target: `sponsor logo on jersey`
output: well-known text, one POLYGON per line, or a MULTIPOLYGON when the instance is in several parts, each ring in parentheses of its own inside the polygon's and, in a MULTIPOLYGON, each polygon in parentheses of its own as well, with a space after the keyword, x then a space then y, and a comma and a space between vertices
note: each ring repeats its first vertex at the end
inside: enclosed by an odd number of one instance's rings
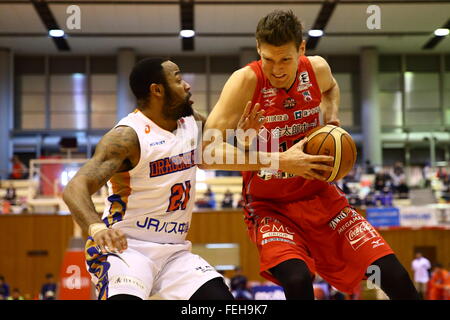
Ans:
POLYGON ((272 234, 276 236, 281 236, 278 234, 284 234, 286 238, 292 239, 292 235, 294 234, 288 227, 278 223, 279 225, 274 224, 278 220, 274 220, 274 223, 267 223, 261 226, 259 230, 263 235, 263 239, 264 238, 271 236, 272 234))
POLYGON ((276 88, 267 88, 263 87, 265 88, 261 89, 261 93, 263 94, 263 98, 268 98, 276 96, 278 92, 278 89, 276 88))
POLYGON ((335 230, 338 224, 348 216, 348 214, 347 212, 343 210, 334 218, 329 222, 329 227, 333 230, 335 230))
POLYGON ((289 239, 277 237, 270 237, 272 238, 264 239, 261 241, 261 245, 264 245, 271 242, 276 241, 281 242, 285 242, 294 245, 296 245, 297 244, 293 241, 289 239))
POLYGON ((308 102, 312 101, 312 97, 309 91, 304 91, 306 92, 302 92, 302 94, 304 97, 304 101, 308 102))
POLYGON ((147 125, 145 126, 145 130, 144 130, 146 134, 150 133, 150 127, 151 126, 147 125))
POLYGON ((295 107, 296 106, 296 102, 294 98, 290 97, 288 98, 284 101, 283 106, 287 109, 291 109, 295 107))
POLYGON ((355 251, 359 249, 363 244, 372 239, 378 237, 378 235, 374 228, 366 221, 364 221, 357 224, 347 231, 345 235, 350 244, 355 251))
POLYGON ((270 99, 266 99, 264 102, 264 107, 270 107, 276 104, 275 103, 274 100, 276 99, 274 98, 270 99))
POLYGON ((146 285, 140 280, 133 277, 127 276, 116 276, 118 275, 111 277, 109 281, 109 285, 110 287, 126 285, 126 286, 130 286, 136 288, 140 290, 147 290, 146 285))
POLYGON ((359 221, 364 220, 363 216, 357 215, 350 220, 345 223, 345 224, 338 228, 338 234, 340 234, 345 231, 345 230, 356 222, 359 221))
POLYGON ((278 122, 285 121, 289 120, 289 116, 286 114, 279 114, 281 115, 276 115, 266 116, 266 123, 278 122))
POLYGON ((309 75, 307 71, 305 71, 300 73, 299 78, 300 84, 306 84, 310 83, 309 75))
POLYGON ((155 218, 145 217, 145 220, 136 222, 136 226, 140 228, 145 229, 156 232, 161 232, 171 234, 171 233, 176 234, 184 234, 188 232, 189 228, 189 222, 167 222, 161 221, 155 218))
POLYGON ((385 244, 382 242, 381 243, 379 242, 383 240, 382 239, 379 239, 377 240, 372 241, 371 245, 372 243, 373 247, 371 248, 375 248, 383 245, 385 244))
POLYGON ((153 146, 165 144, 166 141, 164 140, 161 141, 153 142, 148 145, 151 147, 153 146))
POLYGON ((279 171, 275 172, 262 169, 260 170, 259 170, 257 174, 258 176, 259 177, 264 180, 277 179, 286 179, 296 177, 296 175, 290 173, 279 171))
POLYGON ((271 132, 273 138, 279 138, 285 136, 292 136, 309 131, 310 129, 314 128, 318 125, 317 120, 316 118, 313 122, 309 123, 310 122, 305 122, 297 124, 293 124, 292 126, 285 125, 287 126, 281 128, 279 127, 274 128, 271 132))
POLYGON ((215 271, 215 270, 212 266, 208 265, 203 265, 205 266, 199 266, 194 269, 197 271, 203 273, 215 271))
POLYGON ((195 166, 195 150, 191 150, 191 151, 171 157, 167 157, 163 159, 156 160, 149 163, 150 173, 150 178, 164 175, 169 174, 180 171, 186 170, 190 168, 195 166))
POLYGON ((308 89, 313 85, 310 83, 306 84, 299 84, 297 87, 297 92, 300 92, 308 89))
POLYGON ((333 230, 335 230, 338 224, 349 216, 354 219, 352 219, 343 226, 342 226, 338 229, 339 234, 356 221, 360 220, 364 220, 364 219, 357 211, 352 208, 348 207, 346 207, 336 216, 328 223, 329 227, 333 230))
POLYGON ((304 110, 299 110, 294 112, 294 117, 296 120, 310 116, 316 114, 320 112, 320 107, 318 106, 313 108, 304 110))

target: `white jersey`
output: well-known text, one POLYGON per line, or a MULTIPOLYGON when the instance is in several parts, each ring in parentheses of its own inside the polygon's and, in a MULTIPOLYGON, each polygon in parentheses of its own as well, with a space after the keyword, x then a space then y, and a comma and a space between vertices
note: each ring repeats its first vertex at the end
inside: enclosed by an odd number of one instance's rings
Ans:
POLYGON ((182 118, 177 122, 177 130, 173 133, 163 129, 158 126, 141 112, 136 110, 120 121, 116 126, 127 126, 134 129, 138 137, 140 145, 140 158, 138 164, 131 171, 115 174, 108 182, 109 197, 105 200, 105 208, 102 219, 107 225, 121 230, 129 238, 160 243, 180 243, 185 240, 189 227, 195 200, 196 166, 195 158, 199 131, 195 120, 193 116, 182 118))

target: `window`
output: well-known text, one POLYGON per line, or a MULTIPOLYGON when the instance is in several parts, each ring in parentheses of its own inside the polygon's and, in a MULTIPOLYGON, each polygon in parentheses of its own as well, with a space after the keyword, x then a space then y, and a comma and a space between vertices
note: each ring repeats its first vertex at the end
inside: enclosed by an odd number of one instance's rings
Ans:
POLYGON ((113 127, 116 122, 116 101, 117 75, 113 74, 93 74, 91 77, 91 127, 94 129, 104 129, 113 127))
POLYGON ((397 127, 401 128, 403 124, 402 115, 402 98, 401 81, 402 81, 400 72, 381 72, 379 75, 379 94, 380 116, 381 127, 397 127))
POLYGON ((21 110, 20 119, 20 127, 23 129, 46 129, 46 101, 45 75, 37 75, 25 74, 18 77, 18 88, 19 92, 18 97, 19 109, 21 110))
POLYGON ((54 74, 50 76, 50 129, 86 129, 88 124, 87 111, 87 95, 86 88, 87 76, 83 73, 74 73, 70 74, 54 74))
POLYGON ((353 115, 353 100, 352 77, 352 73, 334 73, 333 75, 337 82, 339 86, 340 90, 340 101, 339 116, 342 126, 354 126, 353 115))

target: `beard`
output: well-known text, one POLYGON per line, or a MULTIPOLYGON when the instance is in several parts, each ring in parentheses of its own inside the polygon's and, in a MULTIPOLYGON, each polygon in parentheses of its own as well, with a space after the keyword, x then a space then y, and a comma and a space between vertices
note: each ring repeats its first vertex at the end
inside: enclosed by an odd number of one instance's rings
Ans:
POLYGON ((191 116, 194 112, 190 102, 191 95, 190 91, 182 101, 177 101, 174 96, 169 87, 166 90, 167 94, 165 106, 167 106, 163 109, 163 113, 166 118, 174 120, 177 120, 183 117, 191 116))

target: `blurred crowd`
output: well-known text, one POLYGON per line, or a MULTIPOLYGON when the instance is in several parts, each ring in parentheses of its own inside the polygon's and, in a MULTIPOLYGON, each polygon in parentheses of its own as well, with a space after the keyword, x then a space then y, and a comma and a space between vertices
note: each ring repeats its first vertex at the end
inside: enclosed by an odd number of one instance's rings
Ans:
POLYGON ((34 295, 27 293, 23 295, 19 288, 14 288, 11 290, 9 285, 6 281, 4 276, 0 274, 0 300, 56 300, 57 292, 57 284, 54 277, 53 273, 48 273, 45 277, 45 281, 42 285, 40 292, 34 295))

